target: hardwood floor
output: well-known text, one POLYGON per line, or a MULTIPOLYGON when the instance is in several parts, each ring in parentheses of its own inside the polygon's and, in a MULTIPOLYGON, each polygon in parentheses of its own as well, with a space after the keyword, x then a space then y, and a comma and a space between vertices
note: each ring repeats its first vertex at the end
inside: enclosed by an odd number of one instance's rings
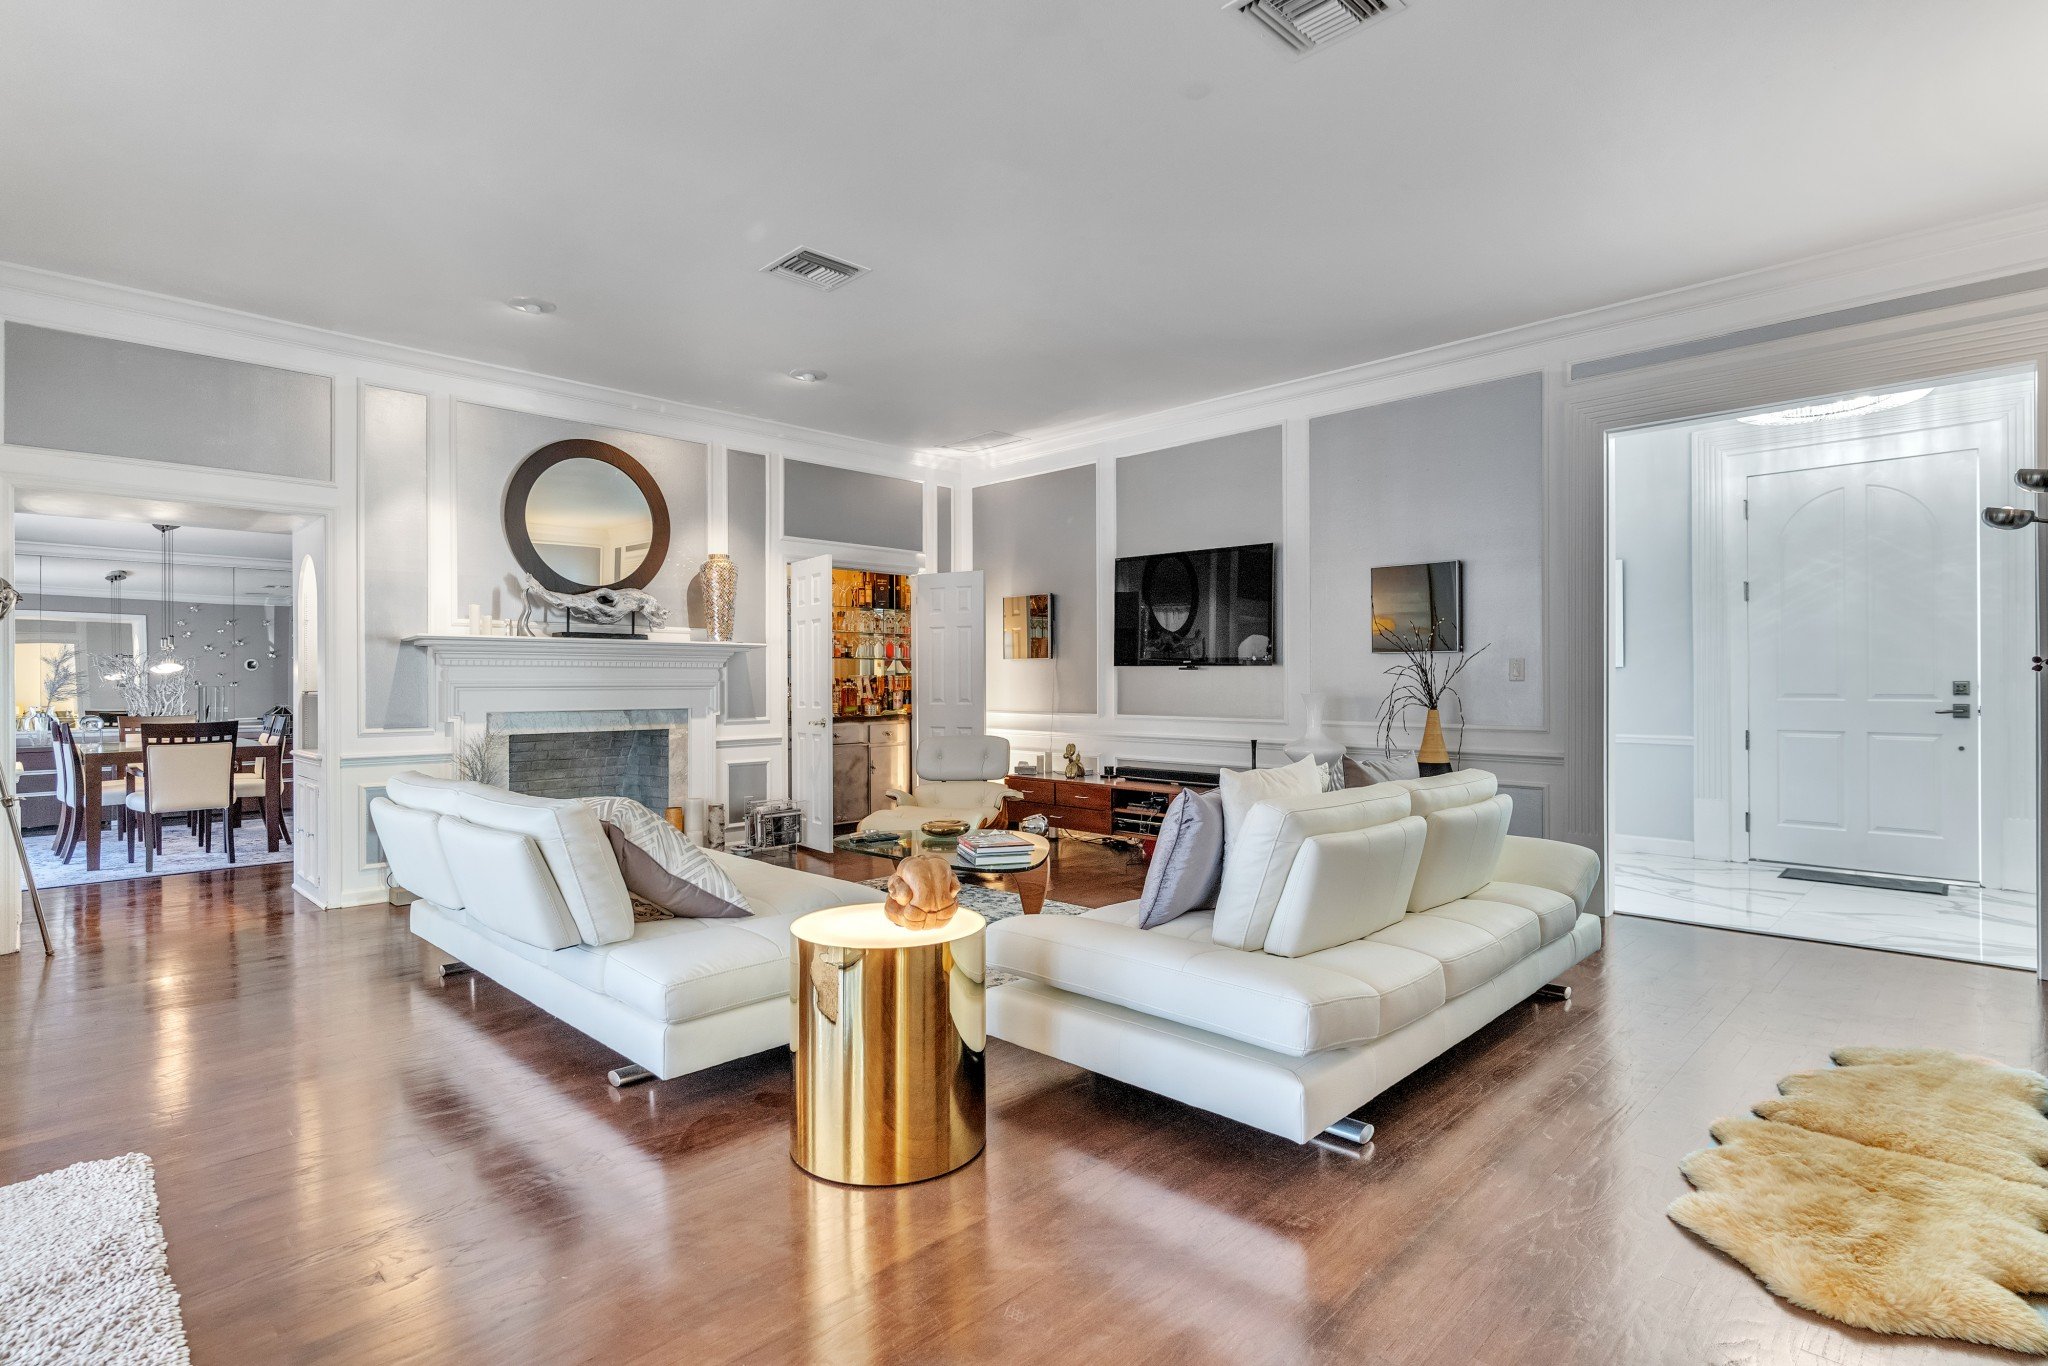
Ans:
MULTIPOLYGON (((809 1180, 787 1160, 788 1059, 775 1053, 620 1093, 603 1082, 610 1052, 474 975, 422 988, 401 913, 380 907, 322 913, 293 898, 282 868, 56 892, 61 955, 0 962, 0 1182, 137 1149, 155 1159, 164 1225, 196 1362, 981 1362, 1898 1363, 1993 1357, 1976 1349, 1856 1333, 1790 1308, 1664 1218, 1682 1154, 1707 1142, 1705 1128, 1844 1043, 1931 1043, 2041 1066, 2043 1010, 2034 979, 2016 972, 1636 919, 1609 920, 1610 948, 1571 974, 1576 1000, 1524 1005, 1368 1107, 1380 1140, 1363 1163, 1296 1146, 999 1043, 991 1044, 988 1153, 953 1176, 902 1190, 852 1191, 809 1180)), ((1055 866, 1052 896, 1094 904, 1132 894, 1139 873, 1114 854, 1070 845, 1055 866)))

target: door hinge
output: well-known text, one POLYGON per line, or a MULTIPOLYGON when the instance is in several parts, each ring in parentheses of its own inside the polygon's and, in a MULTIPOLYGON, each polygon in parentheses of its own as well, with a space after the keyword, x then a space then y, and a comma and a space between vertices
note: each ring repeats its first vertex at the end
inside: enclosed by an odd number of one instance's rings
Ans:
POLYGON ((1751 829, 1751 813, 1745 811, 1744 818, 1744 829, 1745 833, 1749 833, 1751 829))
POLYGON ((1744 748, 1746 752, 1750 749, 1751 742, 1750 735, 1750 731, 1746 729, 1744 733, 1744 748))
POLYGON ((1743 601, 1747 603, 1750 599, 1750 585, 1749 581, 1743 581, 1743 601))

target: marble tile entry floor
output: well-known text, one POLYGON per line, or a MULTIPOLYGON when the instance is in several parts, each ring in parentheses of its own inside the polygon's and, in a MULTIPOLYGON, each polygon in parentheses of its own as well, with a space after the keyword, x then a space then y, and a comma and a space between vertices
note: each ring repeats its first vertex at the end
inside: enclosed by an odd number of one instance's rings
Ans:
POLYGON ((1783 865, 1699 860, 1663 854, 1616 853, 1611 896, 1617 913, 1786 937, 1873 948, 2027 970, 2035 968, 2035 907, 2030 894, 1952 884, 1947 896, 1785 880, 1778 877, 1783 865))

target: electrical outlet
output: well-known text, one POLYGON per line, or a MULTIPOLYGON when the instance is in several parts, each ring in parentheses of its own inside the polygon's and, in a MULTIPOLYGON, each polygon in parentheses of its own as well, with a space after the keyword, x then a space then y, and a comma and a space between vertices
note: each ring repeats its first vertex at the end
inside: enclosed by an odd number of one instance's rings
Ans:
POLYGON ((1508 661, 1508 671, 1507 675, 1510 682, 1521 682, 1526 681, 1526 659, 1519 657, 1511 657, 1508 661))

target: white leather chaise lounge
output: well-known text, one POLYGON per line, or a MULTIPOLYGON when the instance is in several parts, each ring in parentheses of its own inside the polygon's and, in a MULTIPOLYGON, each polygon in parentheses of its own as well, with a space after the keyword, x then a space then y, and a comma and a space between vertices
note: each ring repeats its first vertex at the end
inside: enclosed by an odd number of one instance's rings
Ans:
POLYGON ((1601 922, 1585 910, 1600 871, 1597 854, 1576 845, 1506 835, 1511 803, 1488 772, 1467 772, 1260 802, 1232 835, 1213 910, 1192 912, 1151 929, 1137 928, 1140 902, 1126 902, 1074 917, 1018 917, 992 924, 987 933, 987 967, 1017 977, 987 992, 988 1031, 994 1036, 1302 1143, 1328 1130, 1354 1143, 1370 1138, 1370 1126, 1346 1117, 1391 1085, 1539 990, 1601 945, 1601 922))
POLYGON ((410 908, 410 930, 423 944, 423 961, 432 972, 467 966, 618 1052, 633 1064, 611 1070, 613 1085, 674 1077, 790 1043, 790 924, 810 910, 884 900, 875 889, 711 851, 706 853, 738 885, 754 914, 745 918, 636 921, 626 885, 597 815, 581 802, 534 798, 479 784, 408 773, 394 776, 370 809, 395 882, 418 898, 410 908))

